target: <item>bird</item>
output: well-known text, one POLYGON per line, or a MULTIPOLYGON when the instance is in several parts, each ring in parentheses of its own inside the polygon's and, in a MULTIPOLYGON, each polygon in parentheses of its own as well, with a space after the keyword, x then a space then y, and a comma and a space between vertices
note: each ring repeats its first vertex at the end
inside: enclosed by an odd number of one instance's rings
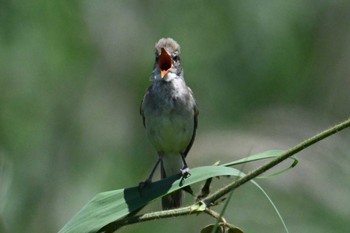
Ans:
MULTIPOLYGON (((173 38, 161 38, 155 45, 155 61, 152 74, 150 78, 151 84, 147 90, 141 103, 140 112, 147 135, 157 152, 158 158, 148 178, 145 182, 140 182, 141 186, 152 182, 153 174, 160 163, 161 179, 177 174, 181 173, 182 177, 186 178, 190 175, 188 166, 186 162, 186 157, 192 146, 195 139, 198 121, 198 108, 192 91, 186 84, 180 58, 180 46, 173 38)), ((162 209, 166 210, 180 207, 183 199, 183 190, 178 190, 166 196, 162 197, 162 209)))

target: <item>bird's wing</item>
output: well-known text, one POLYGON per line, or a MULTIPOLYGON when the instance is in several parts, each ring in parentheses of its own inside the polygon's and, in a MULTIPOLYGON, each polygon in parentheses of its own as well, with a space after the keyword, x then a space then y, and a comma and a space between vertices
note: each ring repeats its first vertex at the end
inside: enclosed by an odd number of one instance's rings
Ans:
POLYGON ((147 97, 149 94, 149 88, 148 88, 141 102, 140 109, 140 114, 142 117, 144 127, 146 127, 145 122, 144 109, 143 111, 144 107, 144 102, 147 97))
POLYGON ((193 93, 191 89, 189 87, 189 92, 194 102, 194 108, 193 106, 194 116, 194 125, 193 130, 192 137, 190 142, 186 148, 185 152, 184 150, 184 155, 187 156, 187 154, 191 148, 195 139, 196 133, 198 122, 199 109, 198 109, 197 105, 193 96, 193 93))

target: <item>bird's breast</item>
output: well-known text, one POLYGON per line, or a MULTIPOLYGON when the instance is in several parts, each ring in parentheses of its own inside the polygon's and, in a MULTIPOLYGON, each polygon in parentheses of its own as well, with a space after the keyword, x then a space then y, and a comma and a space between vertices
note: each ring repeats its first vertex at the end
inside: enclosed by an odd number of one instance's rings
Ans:
POLYGON ((146 130, 151 141, 158 151, 159 152, 172 152, 179 153, 184 151, 190 143, 194 130, 194 108, 195 102, 188 89, 183 79, 175 79, 169 82, 154 82, 143 102, 143 112, 146 130))
MULTIPOLYGON (((146 129, 150 139, 158 151, 165 152, 174 152, 178 153, 184 151, 189 143, 191 139, 194 128, 194 115, 193 111, 184 111, 184 109, 179 109, 174 107, 172 108, 164 108, 161 110, 159 110, 157 115, 149 116, 145 116, 146 120, 146 129)), ((173 105, 176 106, 176 103, 173 105)))

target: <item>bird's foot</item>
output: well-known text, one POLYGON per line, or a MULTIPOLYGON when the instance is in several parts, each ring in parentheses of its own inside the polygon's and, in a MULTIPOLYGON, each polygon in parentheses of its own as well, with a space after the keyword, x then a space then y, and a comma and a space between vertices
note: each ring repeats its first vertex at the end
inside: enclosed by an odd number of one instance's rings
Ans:
POLYGON ((189 167, 186 166, 181 169, 180 170, 183 178, 187 178, 191 176, 192 175, 188 172, 190 171, 189 167))
POLYGON ((156 169, 160 162, 161 164, 162 162, 162 161, 161 157, 158 157, 158 159, 151 172, 149 176, 144 182, 140 182, 138 188, 139 192, 143 191, 141 190, 143 189, 147 186, 149 186, 152 182, 152 178, 154 173, 156 169))
POLYGON ((139 183, 138 188, 139 192, 141 192, 145 187, 150 185, 152 182, 152 180, 150 179, 148 179, 144 181, 139 183))

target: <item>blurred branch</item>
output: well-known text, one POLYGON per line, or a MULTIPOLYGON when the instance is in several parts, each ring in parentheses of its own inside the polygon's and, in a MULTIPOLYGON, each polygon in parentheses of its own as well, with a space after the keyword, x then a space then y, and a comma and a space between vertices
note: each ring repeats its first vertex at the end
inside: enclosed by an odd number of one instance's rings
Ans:
POLYGON ((204 212, 213 217, 218 216, 211 210, 208 207, 227 194, 242 185, 258 176, 268 170, 285 160, 306 148, 346 128, 350 127, 350 117, 349 119, 326 130, 304 141, 292 148, 287 151, 275 159, 263 165, 252 171, 246 175, 236 180, 222 188, 218 190, 201 201, 193 205, 176 209, 171 210, 159 211, 140 215, 132 216, 127 217, 109 224, 99 231, 100 232, 108 233, 113 232, 123 226, 136 223, 158 219, 180 216, 196 214, 204 212))

